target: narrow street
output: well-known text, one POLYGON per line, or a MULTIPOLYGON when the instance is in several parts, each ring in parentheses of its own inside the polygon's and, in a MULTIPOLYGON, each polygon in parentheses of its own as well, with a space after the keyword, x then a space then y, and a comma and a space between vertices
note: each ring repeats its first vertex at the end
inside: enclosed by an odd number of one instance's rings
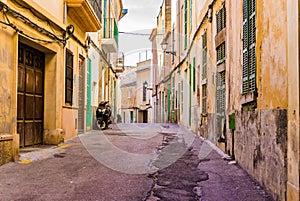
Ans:
POLYGON ((173 201, 190 200, 272 200, 239 166, 224 159, 225 155, 219 154, 209 143, 186 130, 175 125, 145 124, 113 124, 109 130, 102 131, 92 131, 74 138, 57 147, 45 147, 29 148, 22 150, 19 162, 6 164, 0 167, 0 200, 100 200, 107 201, 114 200, 118 201, 167 200, 173 201))

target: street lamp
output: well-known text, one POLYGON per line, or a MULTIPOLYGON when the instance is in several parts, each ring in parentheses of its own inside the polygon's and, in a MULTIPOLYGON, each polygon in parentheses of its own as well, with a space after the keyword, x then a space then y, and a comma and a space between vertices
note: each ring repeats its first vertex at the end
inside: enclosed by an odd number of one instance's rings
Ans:
POLYGON ((163 40, 160 45, 161 45, 162 50, 166 53, 171 54, 175 56, 176 56, 176 52, 174 51, 169 51, 167 50, 168 44, 168 43, 164 38, 163 40))

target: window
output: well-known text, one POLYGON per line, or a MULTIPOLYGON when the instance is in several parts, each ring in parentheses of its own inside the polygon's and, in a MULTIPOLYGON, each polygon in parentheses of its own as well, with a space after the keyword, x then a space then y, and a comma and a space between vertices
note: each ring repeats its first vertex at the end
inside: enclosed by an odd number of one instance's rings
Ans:
POLYGON ((143 100, 145 103, 146 99, 146 94, 147 88, 147 84, 146 80, 143 84, 143 100))
POLYGON ((255 52, 256 46, 256 0, 243 0, 243 69, 242 90, 242 94, 246 94, 250 92, 254 92, 256 89, 256 50, 255 52))
POLYGON ((183 99, 184 101, 183 94, 184 90, 182 89, 184 88, 183 85, 183 79, 181 82, 181 89, 180 100, 181 104, 180 107, 180 111, 183 112, 183 106, 184 102, 183 99))
POLYGON ((226 113, 225 112, 225 71, 221 71, 223 72, 217 72, 217 91, 216 95, 217 101, 217 113, 222 114, 226 113))
POLYGON ((207 84, 203 84, 205 85, 202 85, 202 112, 203 114, 207 114, 207 84))
POLYGON ((217 24, 216 22, 217 28, 217 33, 219 33, 222 29, 226 27, 226 13, 225 6, 223 6, 216 15, 217 24))
POLYGON ((191 69, 190 68, 191 77, 190 81, 191 83, 190 82, 191 91, 194 92, 196 91, 196 86, 195 81, 196 83, 195 78, 195 56, 192 61, 192 63, 190 67, 191 69))
POLYGON ((129 100, 131 97, 131 92, 132 91, 128 90, 127 97, 129 100))
POLYGON ((187 39, 188 23, 188 1, 186 0, 184 2, 184 49, 188 48, 187 47, 187 39))
POLYGON ((225 63, 225 42, 222 43, 222 44, 217 47, 217 65, 222 64, 224 61, 225 63))
POLYGON ((193 8, 193 0, 190 0, 190 29, 192 29, 192 17, 193 15, 192 16, 193 11, 192 6, 193 8))
POLYGON ((207 77, 207 34, 205 31, 204 34, 202 36, 202 79, 206 79, 207 77))
POLYGON ((65 71, 66 69, 65 76, 65 103, 71 105, 72 105, 73 101, 73 55, 71 51, 67 49, 66 50, 66 62, 65 71))

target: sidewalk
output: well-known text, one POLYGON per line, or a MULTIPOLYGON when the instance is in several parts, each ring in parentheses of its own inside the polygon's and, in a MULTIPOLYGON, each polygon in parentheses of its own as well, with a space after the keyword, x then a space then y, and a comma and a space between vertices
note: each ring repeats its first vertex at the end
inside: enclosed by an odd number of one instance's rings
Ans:
MULTIPOLYGON (((235 161, 229 161, 230 157, 222 152, 221 150, 212 143, 196 135, 190 147, 182 148, 187 150, 184 155, 177 160, 177 161, 166 168, 159 170, 154 174, 148 176, 153 179, 154 184, 151 190, 148 194, 147 201, 156 201, 160 200, 169 201, 193 201, 191 200, 200 201, 273 201, 272 197, 269 196, 235 161)), ((164 152, 162 150, 162 154, 159 158, 167 158, 172 157, 172 153, 164 152)), ((165 133, 174 133, 174 125, 171 130, 168 132, 168 127, 163 127, 164 134, 165 133)), ((171 144, 165 143, 165 146, 169 147, 177 143, 171 142, 171 144)), ((176 148, 177 149, 183 146, 180 145, 180 136, 176 148)), ((178 127, 178 134, 184 130, 178 127)), ((184 132, 190 132, 192 131, 186 130, 184 132)))
MULTIPOLYGON (((209 179, 205 181, 202 181, 197 184, 197 192, 201 198, 200 201, 273 201, 272 197, 267 194, 259 185, 259 184, 252 179, 247 172, 240 167, 235 161, 229 161, 225 159, 226 155, 222 154, 220 150, 216 147, 213 147, 214 150, 204 159, 202 159, 198 165, 198 169, 207 173, 209 177, 209 179)), ((203 146, 203 139, 197 138, 194 143, 193 150, 198 155, 201 148, 201 143, 203 146)))

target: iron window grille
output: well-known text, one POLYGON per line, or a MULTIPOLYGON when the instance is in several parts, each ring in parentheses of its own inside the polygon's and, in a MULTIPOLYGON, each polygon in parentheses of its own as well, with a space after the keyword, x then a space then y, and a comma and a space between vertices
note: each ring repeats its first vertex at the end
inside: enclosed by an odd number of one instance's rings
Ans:
POLYGON ((66 49, 66 57, 65 66, 66 64, 65 71, 66 69, 65 76, 65 103, 68 104, 72 105, 73 101, 73 54, 70 50, 66 49))

